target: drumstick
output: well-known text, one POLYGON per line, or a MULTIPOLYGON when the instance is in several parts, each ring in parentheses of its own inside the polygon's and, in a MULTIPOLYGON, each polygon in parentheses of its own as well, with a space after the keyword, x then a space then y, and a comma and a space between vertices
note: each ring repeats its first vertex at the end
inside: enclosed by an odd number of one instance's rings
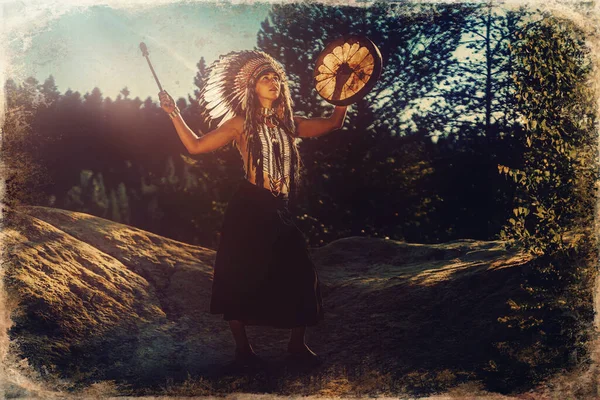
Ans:
POLYGON ((146 44, 142 41, 139 46, 142 52, 142 54, 146 59, 154 77, 159 88, 162 93, 163 90, 154 70, 148 56, 149 54, 146 44))

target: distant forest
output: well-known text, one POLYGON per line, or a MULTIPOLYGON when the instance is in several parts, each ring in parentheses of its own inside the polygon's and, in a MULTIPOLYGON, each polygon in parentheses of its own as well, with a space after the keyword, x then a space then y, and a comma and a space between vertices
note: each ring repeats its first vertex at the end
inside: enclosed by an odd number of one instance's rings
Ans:
MULTIPOLYGON (((297 221, 312 246, 324 245, 338 238, 357 235, 430 243, 463 238, 486 239, 525 237, 543 220, 565 229, 582 222, 579 213, 590 204, 584 195, 594 177, 584 158, 593 150, 590 139, 595 120, 592 95, 584 91, 591 66, 583 35, 564 21, 526 9, 504 9, 487 5, 427 4, 377 4, 366 9, 315 4, 274 5, 258 33, 256 47, 272 55, 284 65, 289 76, 295 113, 309 117, 327 115, 333 107, 320 100, 313 87, 312 70, 316 57, 327 43, 345 34, 367 35, 380 49, 384 60, 383 76, 369 95, 351 107, 343 129, 320 138, 303 140, 299 146, 304 168, 299 196, 293 206, 297 221)), ((90 213, 186 242, 216 248, 226 203, 243 174, 240 157, 232 146, 199 156, 187 156, 168 117, 153 98, 131 99, 127 87, 113 100, 104 96, 98 87, 83 95, 69 90, 59 94, 52 75, 42 83, 33 78, 5 82, 7 109, 2 134, 2 156, 8 170, 7 203, 43 205, 90 213)), ((207 70, 204 58, 199 59, 196 76, 190 76, 198 90, 176 101, 188 125, 195 131, 207 132, 199 117, 196 99, 207 70)))

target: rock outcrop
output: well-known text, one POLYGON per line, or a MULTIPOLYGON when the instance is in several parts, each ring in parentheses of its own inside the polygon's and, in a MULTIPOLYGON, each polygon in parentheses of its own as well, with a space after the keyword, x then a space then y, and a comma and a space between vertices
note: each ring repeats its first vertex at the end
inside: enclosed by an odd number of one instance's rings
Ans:
MULTIPOLYGON (((9 254, 5 262, 5 284, 9 297, 18 300, 10 336, 19 353, 39 369, 76 379, 122 379, 131 381, 162 378, 175 375, 202 373, 231 359, 233 343, 227 324, 220 317, 208 314, 215 251, 175 241, 131 227, 81 213, 42 207, 22 207, 7 212, 0 237, 9 254)), ((321 279, 326 315, 325 322, 307 331, 307 340, 313 349, 324 357, 326 365, 340 364, 406 375, 416 371, 443 371, 447 369, 470 376, 484 369, 493 350, 492 344, 504 340, 497 319, 509 311, 507 301, 518 292, 523 267, 529 260, 522 255, 506 251, 502 242, 464 240, 434 245, 413 244, 372 238, 352 237, 336 241, 312 252, 321 279)), ((248 333, 254 348, 266 358, 275 360, 284 356, 289 331, 260 327, 249 327, 248 333)))

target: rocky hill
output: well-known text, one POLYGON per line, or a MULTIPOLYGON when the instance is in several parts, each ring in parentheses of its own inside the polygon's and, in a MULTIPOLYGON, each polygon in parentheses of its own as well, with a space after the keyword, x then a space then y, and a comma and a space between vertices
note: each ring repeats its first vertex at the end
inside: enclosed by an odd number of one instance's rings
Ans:
MULTIPOLYGON (((135 228, 85 214, 43 207, 22 207, 7 211, 0 237, 9 254, 5 262, 5 285, 9 298, 19 300, 10 334, 13 347, 39 371, 77 381, 112 380, 137 384, 163 382, 167 379, 184 379, 189 376, 213 376, 220 373, 233 355, 233 341, 227 323, 218 316, 208 314, 215 251, 164 238, 135 228)), ((506 251, 502 242, 464 240, 434 245, 412 244, 380 239, 349 237, 311 251, 321 279, 326 316, 324 323, 307 331, 307 343, 326 360, 320 370, 343 370, 354 376, 369 374, 394 380, 405 390, 419 390, 419 385, 439 385, 439 390, 472 379, 485 379, 507 333, 496 320, 510 311, 506 301, 518 294, 523 270, 529 260, 523 255, 506 251)), ((248 334, 255 350, 274 366, 274 371, 281 370, 289 331, 260 327, 248 327, 248 334)))

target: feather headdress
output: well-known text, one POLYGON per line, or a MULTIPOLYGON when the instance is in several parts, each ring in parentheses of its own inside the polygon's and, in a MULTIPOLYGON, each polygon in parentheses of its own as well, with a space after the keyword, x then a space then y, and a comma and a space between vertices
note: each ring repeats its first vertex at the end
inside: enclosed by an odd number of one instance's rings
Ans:
POLYGON ((200 93, 199 100, 200 108, 206 123, 219 126, 236 115, 247 117, 254 104, 249 104, 254 97, 253 93, 257 78, 263 74, 272 71, 278 74, 281 80, 281 87, 280 98, 277 102, 278 115, 293 136, 295 129, 292 117, 291 100, 285 72, 281 65, 265 52, 254 50, 231 52, 222 56, 211 64, 207 71, 207 75, 200 93))
MULTIPOLYGON (((246 175, 251 168, 256 172, 256 185, 263 186, 263 171, 267 172, 272 179, 286 175, 281 171, 272 176, 273 172, 269 170, 264 158, 264 144, 258 136, 264 121, 260 114, 261 107, 255 92, 257 78, 268 72, 275 72, 280 78, 280 94, 278 99, 273 102, 274 116, 278 121, 276 130, 281 129, 283 133, 290 137, 289 170, 289 175, 285 177, 289 188, 292 193, 299 181, 300 158, 294 139, 296 132, 293 116, 291 98, 286 75, 282 66, 274 59, 262 51, 252 50, 229 53, 221 57, 210 65, 199 96, 200 111, 205 121, 211 129, 221 125, 228 120, 236 116, 244 117, 243 129, 247 139, 246 145, 250 155, 245 166, 246 175)), ((273 158, 278 160, 280 165, 287 158, 281 156, 280 151, 276 151, 273 158)))

